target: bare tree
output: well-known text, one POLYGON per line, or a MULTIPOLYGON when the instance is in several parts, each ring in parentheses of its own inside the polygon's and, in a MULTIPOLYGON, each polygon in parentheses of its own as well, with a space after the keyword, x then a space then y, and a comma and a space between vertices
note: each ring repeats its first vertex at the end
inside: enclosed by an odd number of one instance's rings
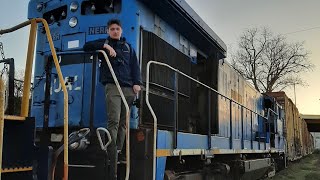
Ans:
POLYGON ((22 69, 18 70, 17 70, 15 74, 14 85, 14 96, 20 98, 21 98, 23 94, 23 90, 24 74, 24 70, 22 69))
POLYGON ((247 29, 240 37, 239 44, 239 49, 232 56, 231 63, 235 70, 252 83, 256 90, 260 92, 271 92, 275 90, 282 90, 287 87, 294 84, 303 84, 302 79, 298 76, 303 72, 308 71, 312 69, 313 65, 308 58, 309 53, 305 50, 303 42, 289 43, 284 35, 275 35, 267 28, 257 29, 259 28, 247 29))

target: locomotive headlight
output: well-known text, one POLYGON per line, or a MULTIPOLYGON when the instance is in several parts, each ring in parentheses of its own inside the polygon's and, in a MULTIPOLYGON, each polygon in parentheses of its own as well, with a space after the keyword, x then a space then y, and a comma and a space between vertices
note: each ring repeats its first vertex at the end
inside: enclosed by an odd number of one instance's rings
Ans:
POLYGON ((37 4, 36 8, 39 13, 43 8, 44 7, 43 3, 38 3, 40 4, 37 4))
POLYGON ((75 1, 71 3, 70 6, 70 11, 75 12, 78 8, 79 7, 78 2, 75 1))
POLYGON ((72 28, 76 26, 78 22, 78 19, 75 17, 71 17, 73 18, 70 18, 69 22, 69 26, 72 28))

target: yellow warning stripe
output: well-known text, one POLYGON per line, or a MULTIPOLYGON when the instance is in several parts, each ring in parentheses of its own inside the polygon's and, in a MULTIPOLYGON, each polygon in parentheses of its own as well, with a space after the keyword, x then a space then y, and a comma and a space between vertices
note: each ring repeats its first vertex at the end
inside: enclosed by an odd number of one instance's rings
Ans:
POLYGON ((157 149, 156 154, 157 157, 162 157, 171 156, 171 151, 170 150, 162 149, 157 149))
POLYGON ((237 154, 264 153, 283 153, 283 150, 277 149, 262 150, 258 150, 240 149, 213 149, 209 150, 201 149, 157 149, 156 152, 156 156, 158 157, 177 156, 199 155, 209 155, 228 154, 237 154))

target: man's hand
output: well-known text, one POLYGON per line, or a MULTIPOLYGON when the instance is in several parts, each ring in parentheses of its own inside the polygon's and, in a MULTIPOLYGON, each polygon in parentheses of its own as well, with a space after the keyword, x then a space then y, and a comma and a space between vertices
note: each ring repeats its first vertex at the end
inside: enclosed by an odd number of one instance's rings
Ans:
POLYGON ((134 93, 136 94, 140 92, 141 91, 141 87, 138 85, 134 85, 133 88, 134 93))
POLYGON ((109 45, 108 44, 104 44, 103 48, 108 50, 109 51, 109 55, 112 57, 116 57, 116 53, 114 49, 109 45))

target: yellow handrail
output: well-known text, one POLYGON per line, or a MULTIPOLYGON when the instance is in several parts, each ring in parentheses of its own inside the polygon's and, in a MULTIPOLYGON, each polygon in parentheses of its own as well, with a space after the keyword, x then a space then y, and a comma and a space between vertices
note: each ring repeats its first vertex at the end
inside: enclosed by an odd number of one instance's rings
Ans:
POLYGON ((12 32, 31 24, 29 40, 27 56, 24 83, 24 90, 22 99, 21 112, 21 116, 26 117, 28 116, 29 99, 31 79, 32 67, 34 55, 35 38, 36 38, 37 23, 42 23, 45 29, 46 34, 57 72, 64 96, 64 180, 68 180, 68 94, 63 77, 60 67, 52 39, 50 31, 49 26, 45 19, 41 18, 35 18, 22 23, 18 25, 8 29, 0 30, 0 35, 12 32))
POLYGON ((64 97, 64 176, 64 180, 67 180, 68 178, 68 133, 68 93, 65 84, 64 80, 59 63, 54 46, 52 39, 52 38, 48 24, 45 19, 39 18, 37 20, 42 22, 45 28, 45 29, 50 47, 56 68, 61 86, 63 91, 64 97))
POLYGON ((5 90, 3 81, 4 80, 0 79, 0 180, 1 180, 2 166, 2 157, 3 143, 3 139, 4 123, 4 90, 5 90))
POLYGON ((29 97, 31 84, 31 80, 33 61, 34 55, 35 43, 36 35, 37 23, 35 19, 32 19, 31 22, 30 33, 28 47, 26 63, 25 68, 26 69, 25 72, 23 88, 23 95, 21 104, 21 111, 20 115, 23 117, 27 117, 29 112, 29 97))

